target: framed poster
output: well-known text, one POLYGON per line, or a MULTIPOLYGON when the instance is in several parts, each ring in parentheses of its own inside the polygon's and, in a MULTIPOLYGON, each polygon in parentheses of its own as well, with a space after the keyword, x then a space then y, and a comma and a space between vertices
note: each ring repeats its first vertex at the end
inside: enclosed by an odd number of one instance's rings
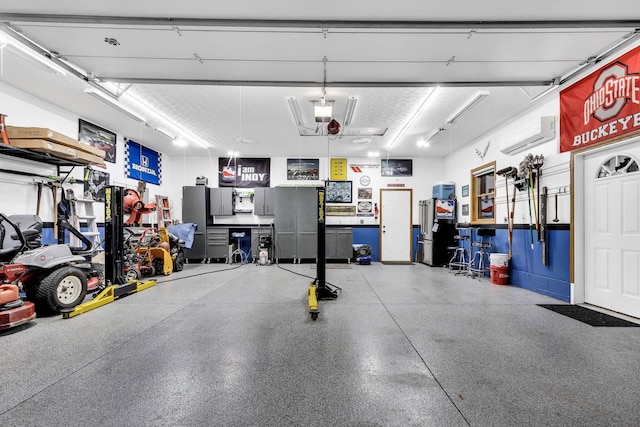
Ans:
POLYGON ((347 158, 330 158, 330 180, 342 181, 347 179, 347 158))
POLYGON ((468 216, 469 214, 469 205, 467 204, 463 204, 462 207, 462 215, 464 216, 468 216))
POLYGON ((132 140, 125 139, 125 167, 126 177, 134 179, 152 184, 161 185, 162 181, 162 157, 161 153, 154 151, 132 140))
POLYGON ((371 200, 372 198, 372 190, 371 186, 366 188, 358 188, 358 199, 371 200))
POLYGON ((105 151, 105 161, 115 163, 116 161, 116 134, 101 127, 81 119, 79 119, 79 141, 83 142, 94 147, 105 151))
POLYGON ((381 159, 381 174, 383 177, 402 176, 412 176, 412 159, 381 159))
POLYGON ((352 181, 327 181, 326 186, 325 199, 327 203, 352 203, 352 181))
POLYGON ((85 199, 88 196, 97 202, 105 202, 105 192, 104 188, 109 185, 109 173, 89 168, 85 168, 84 177, 84 187, 85 199))
POLYGON ((469 185, 463 185, 461 189, 461 196, 464 197, 468 197, 469 195, 469 185))
POLYGON ((319 180, 319 159, 287 159, 287 180, 319 180))
POLYGON ((270 158, 239 158, 235 157, 223 158, 219 158, 219 187, 255 188, 256 187, 270 187, 270 158))

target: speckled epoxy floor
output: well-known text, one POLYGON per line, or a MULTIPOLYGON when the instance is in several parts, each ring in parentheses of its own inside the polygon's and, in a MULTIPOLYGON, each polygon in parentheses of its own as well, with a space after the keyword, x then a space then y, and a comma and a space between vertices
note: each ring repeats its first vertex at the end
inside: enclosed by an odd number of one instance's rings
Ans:
MULTIPOLYGON (((327 270, 327 280, 344 288, 337 301, 321 301, 318 321, 308 319, 306 295, 309 279, 274 266, 247 265, 231 270, 225 264, 189 264, 183 272, 160 278, 157 286, 74 318, 40 318, 27 327, 0 335, 1 385, 0 394, 0 426, 404 426, 639 425, 640 328, 595 328, 536 306, 557 301, 525 290, 452 275, 443 269, 424 266, 373 265, 327 270)), ((303 275, 316 275, 310 264, 281 266, 303 275)))

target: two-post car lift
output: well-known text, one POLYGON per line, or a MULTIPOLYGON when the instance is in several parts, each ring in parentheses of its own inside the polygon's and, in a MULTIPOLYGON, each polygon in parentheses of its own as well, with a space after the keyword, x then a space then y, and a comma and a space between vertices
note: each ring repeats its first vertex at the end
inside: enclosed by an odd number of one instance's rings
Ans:
POLYGON ((63 318, 70 318, 110 303, 121 297, 144 290, 156 285, 156 280, 140 281, 126 281, 124 274, 124 223, 123 219, 124 213, 123 205, 124 197, 124 187, 108 186, 105 190, 105 288, 97 294, 93 300, 80 304, 69 311, 63 313, 63 318))

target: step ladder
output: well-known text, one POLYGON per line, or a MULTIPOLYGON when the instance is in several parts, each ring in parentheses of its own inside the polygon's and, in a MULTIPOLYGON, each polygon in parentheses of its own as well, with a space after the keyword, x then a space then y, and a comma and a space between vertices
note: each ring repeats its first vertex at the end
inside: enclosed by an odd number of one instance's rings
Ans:
POLYGON ((156 195, 155 198, 156 204, 157 222, 158 228, 168 227, 173 224, 171 213, 170 203, 168 197, 160 195, 156 195))
MULTIPOLYGON (((67 190, 67 197, 72 205, 70 223, 83 235, 91 242, 92 248, 96 248, 96 250, 102 250, 101 244, 102 242, 100 233, 98 229, 97 220, 94 210, 95 201, 91 198, 79 198, 74 195, 73 190, 67 190), (82 231, 80 227, 81 222, 86 222, 87 226, 87 231, 82 231)), ((70 245, 73 247, 80 247, 84 246, 81 240, 70 232, 70 245)))

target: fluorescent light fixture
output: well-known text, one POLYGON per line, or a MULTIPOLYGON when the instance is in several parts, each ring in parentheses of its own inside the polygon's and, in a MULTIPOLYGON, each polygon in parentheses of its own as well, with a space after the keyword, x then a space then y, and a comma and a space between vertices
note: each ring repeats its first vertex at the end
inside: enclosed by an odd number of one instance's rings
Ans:
POLYGON ((433 90, 428 93, 413 114, 409 119, 403 126, 391 143, 387 146, 387 150, 391 150, 404 133, 411 125, 416 118, 423 109, 430 99, 431 99, 436 95, 440 88, 436 86, 433 90))
POLYGON ((332 117, 332 111, 333 101, 323 101, 325 102, 312 101, 314 105, 314 114, 316 122, 329 122, 332 117))
POLYGON ((353 119, 353 118, 357 102, 357 98, 353 96, 350 96, 347 101, 347 103, 344 121, 344 126, 350 126, 353 119))
POLYGON ((84 90, 84 92, 90 95, 108 105, 114 109, 124 114, 137 121, 146 123, 145 119, 123 106, 117 101, 111 98, 104 93, 95 89, 89 88, 84 90))
POLYGON ((420 147, 429 147, 430 145, 430 141, 444 129, 438 128, 440 129, 434 129, 428 133, 426 137, 422 138, 417 142, 417 146, 420 147))
POLYGON ((379 157, 380 153, 378 152, 368 152, 368 156, 373 158, 378 157, 379 157))
POLYGON ((290 109, 295 123, 298 127, 300 127, 304 126, 304 124, 301 113, 299 107, 299 106, 295 97, 288 97, 287 100, 290 109))
POLYGON ((25 46, 17 40, 5 33, 0 32, 0 45, 1 43, 3 48, 5 45, 9 45, 30 58, 35 60, 41 64, 49 68, 55 72, 64 76, 67 74, 66 70, 45 56, 25 46))
POLYGON ((154 128, 155 131, 164 135, 173 140, 177 140, 176 136, 175 136, 171 134, 167 131, 161 128, 154 128))
POLYGON ((479 91, 451 116, 446 120, 446 124, 452 125, 456 123, 461 117, 467 113, 472 109, 485 98, 491 94, 487 91, 479 91))
POLYGON ((239 156, 239 152, 235 151, 230 151, 227 153, 229 157, 237 157, 239 156))
POLYGON ((172 141, 172 143, 175 145, 180 147, 184 147, 188 146, 188 144, 185 140, 180 138, 177 138, 172 141))

